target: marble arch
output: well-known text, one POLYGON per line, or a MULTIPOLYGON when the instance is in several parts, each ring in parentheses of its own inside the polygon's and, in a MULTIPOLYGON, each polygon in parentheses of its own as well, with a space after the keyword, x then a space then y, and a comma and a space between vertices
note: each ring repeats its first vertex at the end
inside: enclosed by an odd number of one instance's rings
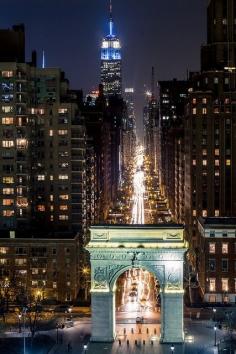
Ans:
POLYGON ((92 333, 91 341, 98 342, 110 342, 114 340, 116 335, 115 326, 115 285, 116 281, 121 274, 132 267, 139 268, 143 268, 153 273, 160 283, 161 297, 161 336, 160 341, 163 343, 182 343, 184 339, 183 326, 183 269, 184 255, 188 247, 187 243, 184 239, 183 231, 183 226, 179 225, 167 224, 163 225, 104 225, 92 226, 90 230, 91 234, 90 242, 86 247, 90 254, 91 268, 92 333))

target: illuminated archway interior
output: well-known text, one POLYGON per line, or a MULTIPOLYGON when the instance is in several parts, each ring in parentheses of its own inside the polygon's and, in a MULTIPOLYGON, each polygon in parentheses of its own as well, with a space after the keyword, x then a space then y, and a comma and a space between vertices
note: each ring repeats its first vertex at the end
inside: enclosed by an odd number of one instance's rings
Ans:
POLYGON ((123 273, 117 280, 116 285, 116 312, 125 312, 130 314, 130 317, 139 316, 156 312, 159 312, 160 304, 160 297, 159 293, 160 287, 158 280, 154 277, 152 273, 142 268, 131 268, 123 273))

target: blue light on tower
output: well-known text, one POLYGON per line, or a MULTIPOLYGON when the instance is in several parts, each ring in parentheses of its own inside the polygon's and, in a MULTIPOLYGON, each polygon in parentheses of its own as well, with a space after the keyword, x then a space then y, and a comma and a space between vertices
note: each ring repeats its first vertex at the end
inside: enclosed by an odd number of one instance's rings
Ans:
POLYGON ((116 36, 113 32, 114 26, 112 15, 112 6, 110 1, 110 11, 109 30, 109 34, 104 38, 102 42, 101 59, 104 60, 121 60, 121 47, 119 39, 116 36))
POLYGON ((101 81, 104 87, 104 93, 108 95, 121 94, 121 46, 119 38, 114 34, 114 24, 112 14, 112 5, 110 0, 110 9, 109 30, 109 34, 102 40, 101 51, 101 81))

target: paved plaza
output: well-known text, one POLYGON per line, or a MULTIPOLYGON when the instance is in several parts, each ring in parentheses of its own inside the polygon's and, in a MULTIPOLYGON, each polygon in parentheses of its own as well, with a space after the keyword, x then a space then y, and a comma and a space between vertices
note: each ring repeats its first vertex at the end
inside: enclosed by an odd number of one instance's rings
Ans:
MULTIPOLYGON (((64 330, 63 335, 63 343, 53 349, 49 354, 63 354, 68 353, 68 343, 72 344, 71 354, 145 354, 172 354, 171 349, 171 344, 159 344, 160 328, 160 324, 150 324, 136 325, 135 323, 129 324, 126 323, 117 325, 117 337, 114 343, 89 343, 89 337, 91 326, 90 321, 77 323, 76 327, 64 330), (88 345, 85 351, 84 349, 84 344, 88 345)), ((185 319, 185 342, 183 345, 177 344, 174 345, 174 354, 194 354, 214 354, 218 353, 217 346, 214 346, 215 342, 215 336, 213 322, 211 321, 201 321, 185 319)), ((226 335, 227 337, 227 331, 217 329, 216 334, 216 340, 218 344, 226 335)))

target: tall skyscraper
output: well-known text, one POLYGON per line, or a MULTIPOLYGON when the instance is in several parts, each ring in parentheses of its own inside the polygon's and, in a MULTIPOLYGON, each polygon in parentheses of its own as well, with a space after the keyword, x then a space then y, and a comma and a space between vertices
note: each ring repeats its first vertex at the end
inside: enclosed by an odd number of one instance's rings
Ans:
POLYGON ((110 0, 110 9, 109 30, 109 34, 103 39, 101 49, 101 82, 104 88, 104 96, 122 95, 122 88, 121 65, 121 46, 119 38, 114 34, 114 24, 112 14, 112 4, 110 0))
POLYGON ((233 167, 236 156, 236 118, 235 109, 236 89, 235 60, 231 50, 236 46, 235 34, 230 33, 235 26, 236 0, 210 0, 208 7, 208 43, 202 50, 202 71, 191 75, 191 85, 189 98, 188 115, 185 120, 186 142, 185 215, 188 234, 194 245, 198 247, 196 218, 201 216, 206 217, 222 216, 227 217, 236 215, 236 173, 233 167))

